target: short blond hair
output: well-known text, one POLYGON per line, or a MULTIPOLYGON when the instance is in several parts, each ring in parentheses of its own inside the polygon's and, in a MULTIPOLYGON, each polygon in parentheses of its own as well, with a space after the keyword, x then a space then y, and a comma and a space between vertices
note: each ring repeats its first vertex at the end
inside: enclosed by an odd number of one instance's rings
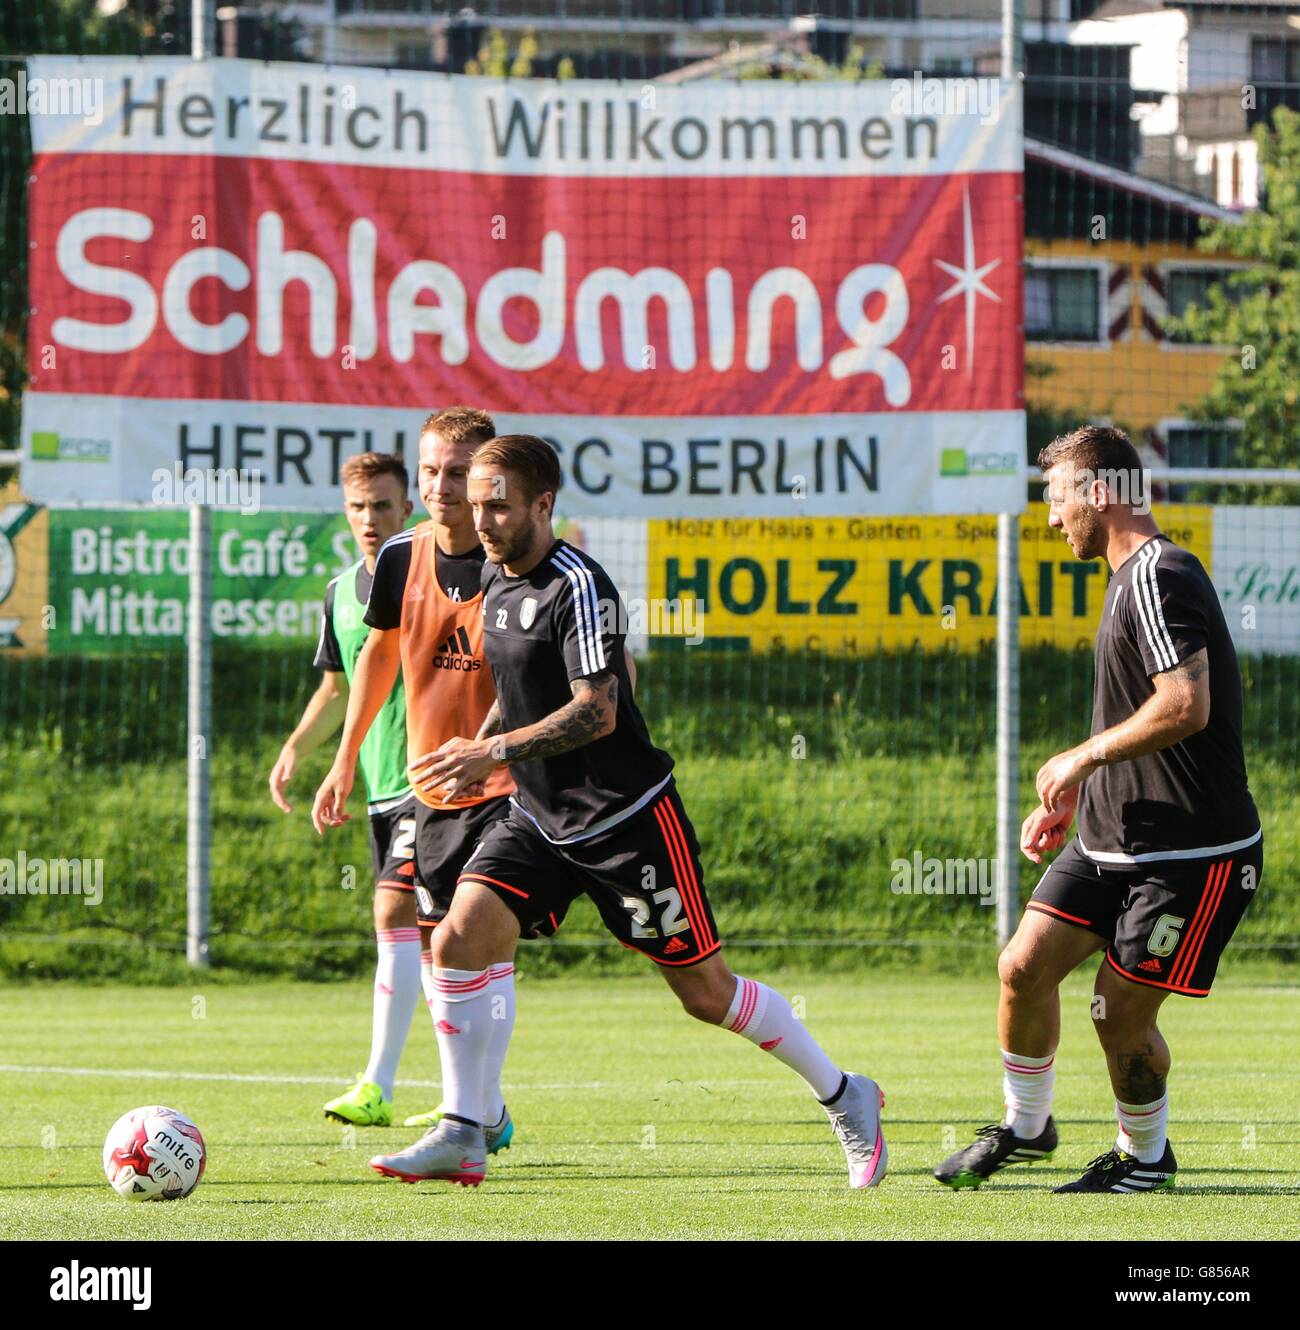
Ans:
POLYGON ((477 408, 462 406, 452 406, 431 413, 424 422, 420 431, 421 436, 434 430, 452 445, 466 442, 480 445, 493 438, 496 433, 494 422, 487 412, 477 408))

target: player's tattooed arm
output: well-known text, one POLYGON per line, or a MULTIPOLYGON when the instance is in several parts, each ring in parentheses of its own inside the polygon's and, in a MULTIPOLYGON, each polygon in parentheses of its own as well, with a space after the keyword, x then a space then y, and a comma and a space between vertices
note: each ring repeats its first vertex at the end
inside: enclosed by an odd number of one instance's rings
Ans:
POLYGON ((478 731, 476 738, 482 739, 501 733, 501 721, 499 701, 495 698, 478 731))
POLYGON ((1205 728, 1210 716, 1210 690, 1208 652, 1203 647, 1173 668, 1152 676, 1153 694, 1128 720, 1101 733, 1091 740, 1092 757, 1098 765, 1120 762, 1170 746, 1205 728))
POLYGON ((498 741, 497 750, 502 760, 508 763, 558 755, 581 747, 612 732, 616 723, 618 684, 617 676, 611 671, 571 681, 572 700, 534 725, 515 731, 498 741))
POLYGON ((611 732, 615 728, 617 704, 617 678, 610 672, 571 681, 572 701, 532 725, 504 734, 499 732, 470 739, 455 737, 409 768, 412 781, 418 789, 452 799, 477 792, 481 783, 496 769, 512 762, 569 752, 611 732))
POLYGON ((1066 793, 1100 767, 1122 762, 1167 748, 1206 728, 1210 713, 1209 667, 1207 650, 1199 650, 1173 668, 1152 676, 1153 693, 1129 718, 1049 760, 1039 771, 1035 782, 1044 808, 1052 813, 1060 805, 1066 793))
POLYGON ((1207 649, 1202 649, 1189 657, 1167 673, 1170 677, 1195 688, 1203 678, 1208 680, 1209 671, 1208 654, 1207 649))

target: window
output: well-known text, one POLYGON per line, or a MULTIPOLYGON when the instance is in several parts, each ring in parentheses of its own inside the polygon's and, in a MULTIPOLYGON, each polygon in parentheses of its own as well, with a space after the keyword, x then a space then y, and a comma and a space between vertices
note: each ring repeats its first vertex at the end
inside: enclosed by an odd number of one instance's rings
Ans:
POLYGON ((1033 341, 1064 341, 1097 343, 1101 341, 1101 297, 1102 271, 1096 266, 1035 266, 1031 263, 1025 275, 1025 330, 1027 339, 1033 341))
POLYGON ((1281 38, 1254 38, 1251 44, 1251 81, 1257 83, 1300 83, 1300 40, 1281 38))
MULTIPOLYGON (((1202 310, 1208 309, 1210 305, 1209 292, 1212 287, 1220 287, 1226 299, 1232 302, 1240 301, 1241 293, 1226 283, 1226 279, 1234 270, 1230 268, 1196 267, 1168 267, 1166 271, 1166 300, 1169 317, 1182 318, 1190 305, 1202 310)), ((1169 341, 1186 344, 1204 340, 1195 339, 1185 332, 1170 329, 1169 341)))
MULTIPOLYGON (((1236 467, 1245 464, 1240 455, 1241 431, 1237 424, 1184 422, 1165 426, 1168 449, 1168 463, 1169 467, 1208 468, 1236 467)), ((1212 501, 1213 495, 1204 485, 1172 484, 1169 488, 1169 502, 1212 501)))
POLYGON ((1168 427, 1168 458, 1170 467, 1184 467, 1215 468, 1236 466, 1240 433, 1238 428, 1225 424, 1185 423, 1168 427))

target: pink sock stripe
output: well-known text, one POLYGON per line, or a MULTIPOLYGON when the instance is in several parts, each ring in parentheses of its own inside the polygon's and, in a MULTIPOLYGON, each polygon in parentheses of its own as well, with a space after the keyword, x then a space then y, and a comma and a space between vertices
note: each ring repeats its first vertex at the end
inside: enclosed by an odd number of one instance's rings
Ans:
POLYGON ((445 994, 466 995, 486 987, 491 981, 490 973, 486 971, 472 980, 462 981, 451 981, 442 979, 434 975, 432 979, 432 983, 437 991, 445 994))
POLYGON ((1161 1101, 1156 1107, 1142 1112, 1138 1112, 1121 1108, 1117 1103, 1117 1115, 1121 1121, 1125 1117, 1141 1117, 1154 1115, 1162 1111, 1167 1105, 1167 1099, 1161 1101))
POLYGON ((740 1010, 735 1020, 729 1028, 733 1032, 740 1033, 745 1029, 753 1015, 758 999, 758 987, 755 982, 747 979, 741 979, 742 988, 741 1005, 740 1010))
POLYGON ((1042 1074, 1050 1070, 1054 1064, 1054 1057, 1043 1067, 1028 1067, 1003 1060, 1003 1065, 1006 1070, 1019 1074, 1028 1075, 1042 1074))
POLYGON ((425 950, 420 953, 421 964, 432 964, 432 952, 428 950, 425 950))
POLYGON ((738 980, 740 988, 740 1007, 734 1020, 729 1024, 728 1029, 737 1033, 744 1023, 746 1008, 746 1001, 748 997, 748 981, 742 978, 738 980))
POLYGON ((513 975, 514 969, 513 964, 503 964, 489 967, 488 973, 491 979, 495 980, 513 975))
POLYGON ((376 940, 383 942, 420 942, 420 930, 416 927, 381 930, 376 930, 376 940))

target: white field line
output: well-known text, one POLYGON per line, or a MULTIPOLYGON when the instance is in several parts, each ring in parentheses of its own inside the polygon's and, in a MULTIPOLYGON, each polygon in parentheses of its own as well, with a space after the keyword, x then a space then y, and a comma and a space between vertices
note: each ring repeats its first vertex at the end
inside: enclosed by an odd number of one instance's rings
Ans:
MULTIPOLYGON (((0 1064, 0 1073, 55 1076, 94 1077, 283 1085, 312 1085, 337 1086, 348 1081, 346 1076, 306 1076, 168 1071, 155 1069, 110 1069, 22 1064, 0 1064)), ((533 1092, 564 1092, 626 1088, 626 1083, 598 1082, 540 1083, 533 1084, 506 1082, 506 1087, 513 1090, 533 1092)), ((396 1087, 436 1089, 441 1088, 441 1081, 427 1079, 397 1079, 396 1087)), ((762 1083, 751 1079, 716 1080, 709 1078, 708 1086, 754 1086, 762 1083)))
MULTIPOLYGON (((343 1076, 308 1076, 170 1071, 154 1069, 118 1069, 12 1064, 0 1064, 0 1073, 17 1073, 35 1075, 56 1075, 78 1077, 99 1077, 237 1083, 336 1086, 348 1079, 343 1076)), ((532 1090, 579 1090, 604 1088, 601 1082, 519 1086, 514 1088, 532 1090)), ((441 1082, 435 1080, 399 1079, 395 1084, 400 1087, 419 1088, 441 1088, 441 1082)))

